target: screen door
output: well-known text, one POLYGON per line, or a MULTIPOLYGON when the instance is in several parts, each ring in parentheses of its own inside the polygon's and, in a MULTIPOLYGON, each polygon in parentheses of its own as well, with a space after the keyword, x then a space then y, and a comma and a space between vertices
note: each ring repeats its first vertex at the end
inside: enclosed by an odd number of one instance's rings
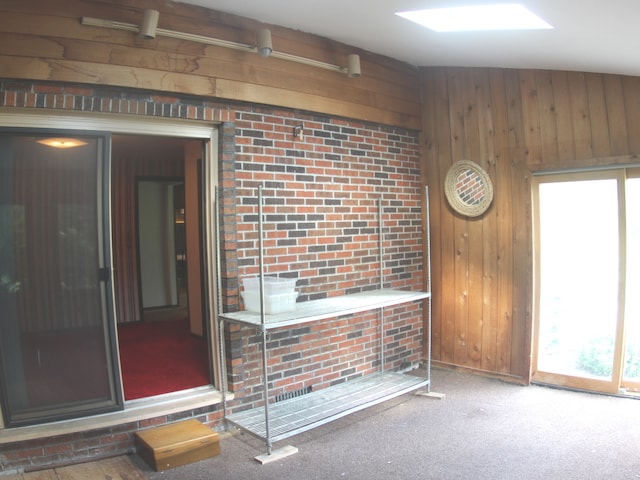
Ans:
POLYGON ((11 427, 107 411, 121 408, 121 397, 115 364, 114 332, 109 284, 108 243, 105 236, 109 202, 104 199, 106 180, 105 167, 107 136, 52 135, 0 132, 0 336, 2 401, 5 425, 11 427))

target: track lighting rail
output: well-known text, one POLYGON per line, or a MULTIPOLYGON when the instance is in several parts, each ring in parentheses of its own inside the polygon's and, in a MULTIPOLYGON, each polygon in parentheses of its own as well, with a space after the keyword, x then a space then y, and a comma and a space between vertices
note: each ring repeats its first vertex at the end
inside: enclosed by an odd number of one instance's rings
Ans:
POLYGON ((88 17, 81 17, 81 25, 136 32, 140 38, 149 39, 159 36, 194 42, 209 45, 222 47, 252 53, 257 53, 263 57, 271 57, 345 74, 350 78, 358 78, 361 74, 359 54, 351 54, 347 56, 347 66, 341 66, 282 52, 274 51, 271 45, 271 35, 269 30, 264 29, 257 32, 255 45, 249 45, 200 35, 157 28, 158 12, 154 10, 145 10, 141 26, 117 21, 88 17))

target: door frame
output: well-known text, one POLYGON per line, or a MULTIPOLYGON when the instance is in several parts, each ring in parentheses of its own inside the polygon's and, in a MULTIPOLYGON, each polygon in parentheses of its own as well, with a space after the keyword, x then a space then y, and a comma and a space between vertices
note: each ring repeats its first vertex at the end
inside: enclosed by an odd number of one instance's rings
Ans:
MULTIPOLYGON (((98 132, 185 138, 204 141, 203 176, 204 181, 203 202, 203 233, 206 240, 203 245, 205 276, 205 284, 203 290, 206 296, 203 306, 207 313, 206 320, 210 342, 210 361, 214 387, 212 391, 202 393, 208 398, 221 398, 218 392, 218 388, 224 388, 222 367, 220 360, 220 334, 217 323, 218 305, 216 294, 219 282, 217 268, 217 247, 219 243, 216 226, 217 199, 216 190, 218 183, 218 124, 211 122, 176 119, 137 117, 113 114, 92 115, 87 113, 63 112, 56 113, 0 111, 0 127, 51 131, 52 117, 55 121, 56 130, 65 130, 76 133, 81 130, 93 135, 98 132)), ((111 195, 110 191, 111 179, 110 171, 104 171, 106 183, 104 190, 105 201, 111 203, 111 195)), ((112 219, 108 217, 108 241, 111 248, 111 225, 112 219)), ((0 405, 0 431, 6 429, 0 405)), ((114 311, 114 329, 117 322, 115 316, 115 306, 112 301, 108 307, 114 311)), ((65 425, 58 425, 57 431, 65 431, 65 425)), ((127 403, 125 400, 123 414, 127 415, 127 403)), ((23 434, 17 433, 16 439, 26 438, 23 434)), ((41 435, 38 429, 33 429, 34 435, 41 435)), ((120 380, 119 390, 122 397, 122 385, 120 380)), ((195 398, 193 402, 202 402, 202 399, 195 398)), ((68 431, 77 431, 71 425, 68 431)), ((113 289, 113 283, 109 281, 109 286, 113 289)), ((117 358, 118 369, 121 359, 117 358)), ((161 402, 165 405, 160 399, 152 403, 161 402)))
MULTIPOLYGON (((624 364, 622 369, 620 386, 623 390, 631 395, 637 396, 640 395, 640 381, 625 380, 624 375, 624 364)), ((625 170, 625 179, 640 179, 640 166, 628 166, 625 170)), ((623 348, 627 348, 627 341, 628 339, 625 331, 624 339, 623 348)), ((628 231, 626 236, 628 240, 628 231)), ((627 279, 625 276, 625 281, 627 279)), ((627 273, 628 276, 628 270, 627 273)))
POLYGON ((626 247, 627 240, 626 227, 625 190, 626 170, 625 166, 613 166, 609 168, 575 171, 538 172, 533 175, 532 184, 533 276, 533 326, 531 362, 532 370, 532 382, 611 394, 618 394, 621 386, 624 366, 625 326, 626 247), (616 180, 618 205, 618 278, 617 309, 612 371, 611 380, 606 380, 539 371, 538 364, 540 321, 540 236, 539 187, 542 183, 554 183, 590 180, 616 180))

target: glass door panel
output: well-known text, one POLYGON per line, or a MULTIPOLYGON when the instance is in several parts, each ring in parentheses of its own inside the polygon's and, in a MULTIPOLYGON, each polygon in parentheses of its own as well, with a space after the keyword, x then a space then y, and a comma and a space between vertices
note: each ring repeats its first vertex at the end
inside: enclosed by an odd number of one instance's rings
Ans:
POLYGON ((614 351, 618 321, 619 250, 618 221, 618 196, 617 179, 562 180, 539 184, 538 192, 539 252, 538 274, 539 296, 538 312, 537 363, 533 379, 546 379, 545 374, 560 375, 566 378, 558 383, 583 388, 586 383, 578 381, 572 382, 571 378, 611 382, 614 369, 614 351))
POLYGON ((636 294, 640 291, 640 178, 632 178, 627 180, 626 185, 627 240, 627 257, 626 280, 627 291, 625 313, 625 340, 623 378, 623 387, 634 393, 640 392, 640 295, 636 294))
MULTIPOLYGON (((5 133, 0 135, 0 339, 3 410, 6 426, 15 426, 119 408, 119 396, 115 373, 112 322, 109 315, 103 221, 102 177, 101 173, 103 141, 101 137, 84 137, 81 145, 70 148, 58 148, 39 143, 45 137, 5 133)), ((68 145, 70 138, 62 138, 61 142, 68 145)))

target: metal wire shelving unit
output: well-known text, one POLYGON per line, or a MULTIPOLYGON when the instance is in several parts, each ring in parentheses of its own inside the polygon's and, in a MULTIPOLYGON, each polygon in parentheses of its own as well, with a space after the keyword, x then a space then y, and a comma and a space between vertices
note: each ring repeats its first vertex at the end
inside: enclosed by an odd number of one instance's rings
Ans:
MULTIPOLYGON (((265 441, 268 455, 272 453, 273 443, 314 428, 363 409, 424 387, 429 393, 431 385, 430 363, 431 343, 431 298, 428 189, 426 192, 427 276, 427 293, 383 288, 383 228, 382 201, 378 202, 379 229, 380 289, 348 295, 298 303, 295 311, 268 315, 264 314, 264 282, 262 188, 258 188, 259 261, 260 265, 260 314, 244 311, 224 313, 219 316, 221 336, 224 331, 224 323, 233 323, 254 328, 260 333, 262 346, 263 406, 227 415, 225 402, 225 417, 228 422, 265 441), (269 401, 267 336, 270 330, 289 327, 377 309, 380 315, 380 358, 381 371, 292 398, 273 403, 269 401), (427 300, 427 343, 426 376, 421 376, 384 370, 384 312, 385 308, 410 302, 427 300)), ((224 365, 224 348, 221 352, 224 365)))

